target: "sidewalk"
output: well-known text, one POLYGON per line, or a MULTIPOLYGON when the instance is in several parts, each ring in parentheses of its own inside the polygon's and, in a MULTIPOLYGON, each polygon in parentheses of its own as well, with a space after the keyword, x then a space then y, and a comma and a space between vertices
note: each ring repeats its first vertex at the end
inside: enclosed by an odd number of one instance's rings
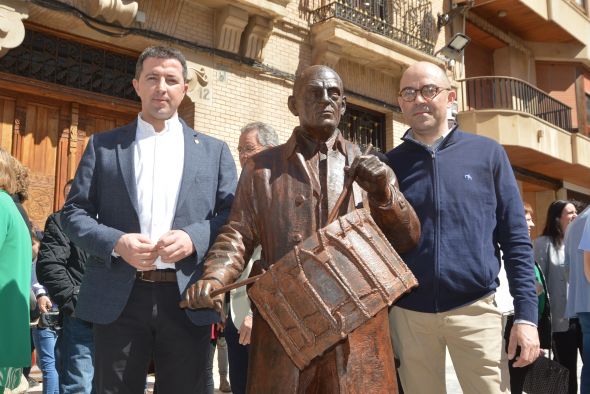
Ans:
MULTIPOLYGON (((34 366, 31 371, 30 376, 40 383, 38 386, 29 389, 28 393, 33 393, 42 394, 42 374, 38 367, 34 366)), ((218 390, 219 386, 219 375, 217 365, 217 351, 214 356, 213 367, 213 374, 215 391, 213 392, 216 394, 225 394, 218 390)), ((153 387, 155 379, 153 375, 148 376, 148 393, 151 394, 153 393, 153 387)))
MULTIPOLYGON (((446 368, 446 386, 448 394, 462 394, 462 391, 456 376, 454 368, 448 352, 447 351, 446 368)), ((216 351, 213 370, 215 386, 215 394, 223 394, 218 390, 219 384, 219 376, 217 368, 217 352, 216 351)), ((41 371, 35 366, 31 372, 31 376, 39 382, 42 381, 41 371)), ((148 379, 148 392, 151 394, 153 389, 154 377, 150 376, 148 379)), ((42 393, 42 383, 40 385, 29 390, 28 393, 42 393)), ((581 372, 582 360, 578 357, 578 380, 581 372)))
MULTIPOLYGON (((460 385, 457 379, 456 374, 449 354, 447 351, 446 360, 446 386, 448 394, 461 394, 463 393, 461 389, 460 385)), ((578 360, 577 365, 578 369, 577 373, 578 379, 578 385, 580 381, 581 370, 583 363, 578 353, 578 360)))

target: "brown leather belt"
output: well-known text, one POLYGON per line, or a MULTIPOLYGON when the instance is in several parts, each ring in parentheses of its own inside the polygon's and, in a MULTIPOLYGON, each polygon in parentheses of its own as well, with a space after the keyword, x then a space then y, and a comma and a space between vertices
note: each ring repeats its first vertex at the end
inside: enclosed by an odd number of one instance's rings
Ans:
POLYGON ((177 281, 176 275, 176 271, 172 269, 166 269, 164 270, 138 271, 137 270, 136 277, 139 281, 149 282, 155 282, 176 283, 177 281))

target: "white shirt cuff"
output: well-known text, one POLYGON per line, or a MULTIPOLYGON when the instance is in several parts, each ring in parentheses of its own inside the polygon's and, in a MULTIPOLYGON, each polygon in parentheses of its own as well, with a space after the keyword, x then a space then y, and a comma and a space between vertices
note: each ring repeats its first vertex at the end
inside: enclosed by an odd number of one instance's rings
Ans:
POLYGON ((530 325, 536 327, 537 327, 537 324, 534 323, 526 320, 524 319, 516 319, 513 324, 525 324, 530 325))

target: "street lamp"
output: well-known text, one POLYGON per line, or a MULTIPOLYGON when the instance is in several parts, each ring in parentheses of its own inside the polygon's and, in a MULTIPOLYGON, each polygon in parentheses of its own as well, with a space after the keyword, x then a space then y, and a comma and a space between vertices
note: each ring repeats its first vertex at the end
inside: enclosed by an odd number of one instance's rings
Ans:
POLYGON ((440 49, 434 54, 435 56, 440 53, 449 59, 457 59, 471 40, 468 36, 462 33, 456 33, 452 38, 447 44, 447 45, 440 49))

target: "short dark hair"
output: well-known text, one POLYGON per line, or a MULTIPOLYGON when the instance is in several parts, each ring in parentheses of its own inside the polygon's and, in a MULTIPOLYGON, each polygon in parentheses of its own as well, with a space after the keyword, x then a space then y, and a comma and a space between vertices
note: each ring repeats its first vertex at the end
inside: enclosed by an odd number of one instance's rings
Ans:
POLYGON ((266 124, 262 122, 253 122, 248 124, 241 129, 241 134, 249 132, 253 130, 257 130, 257 140, 262 146, 269 147, 275 146, 279 145, 278 137, 276 132, 271 126, 266 124))
POLYGON ((157 46, 152 46, 145 49, 140 55, 138 59, 136 64, 135 79, 139 79, 141 73, 143 69, 143 64, 145 59, 149 58, 170 59, 174 59, 178 60, 181 64, 183 69, 183 79, 186 81, 188 78, 188 72, 186 60, 183 54, 178 50, 174 48, 169 47, 157 46))

